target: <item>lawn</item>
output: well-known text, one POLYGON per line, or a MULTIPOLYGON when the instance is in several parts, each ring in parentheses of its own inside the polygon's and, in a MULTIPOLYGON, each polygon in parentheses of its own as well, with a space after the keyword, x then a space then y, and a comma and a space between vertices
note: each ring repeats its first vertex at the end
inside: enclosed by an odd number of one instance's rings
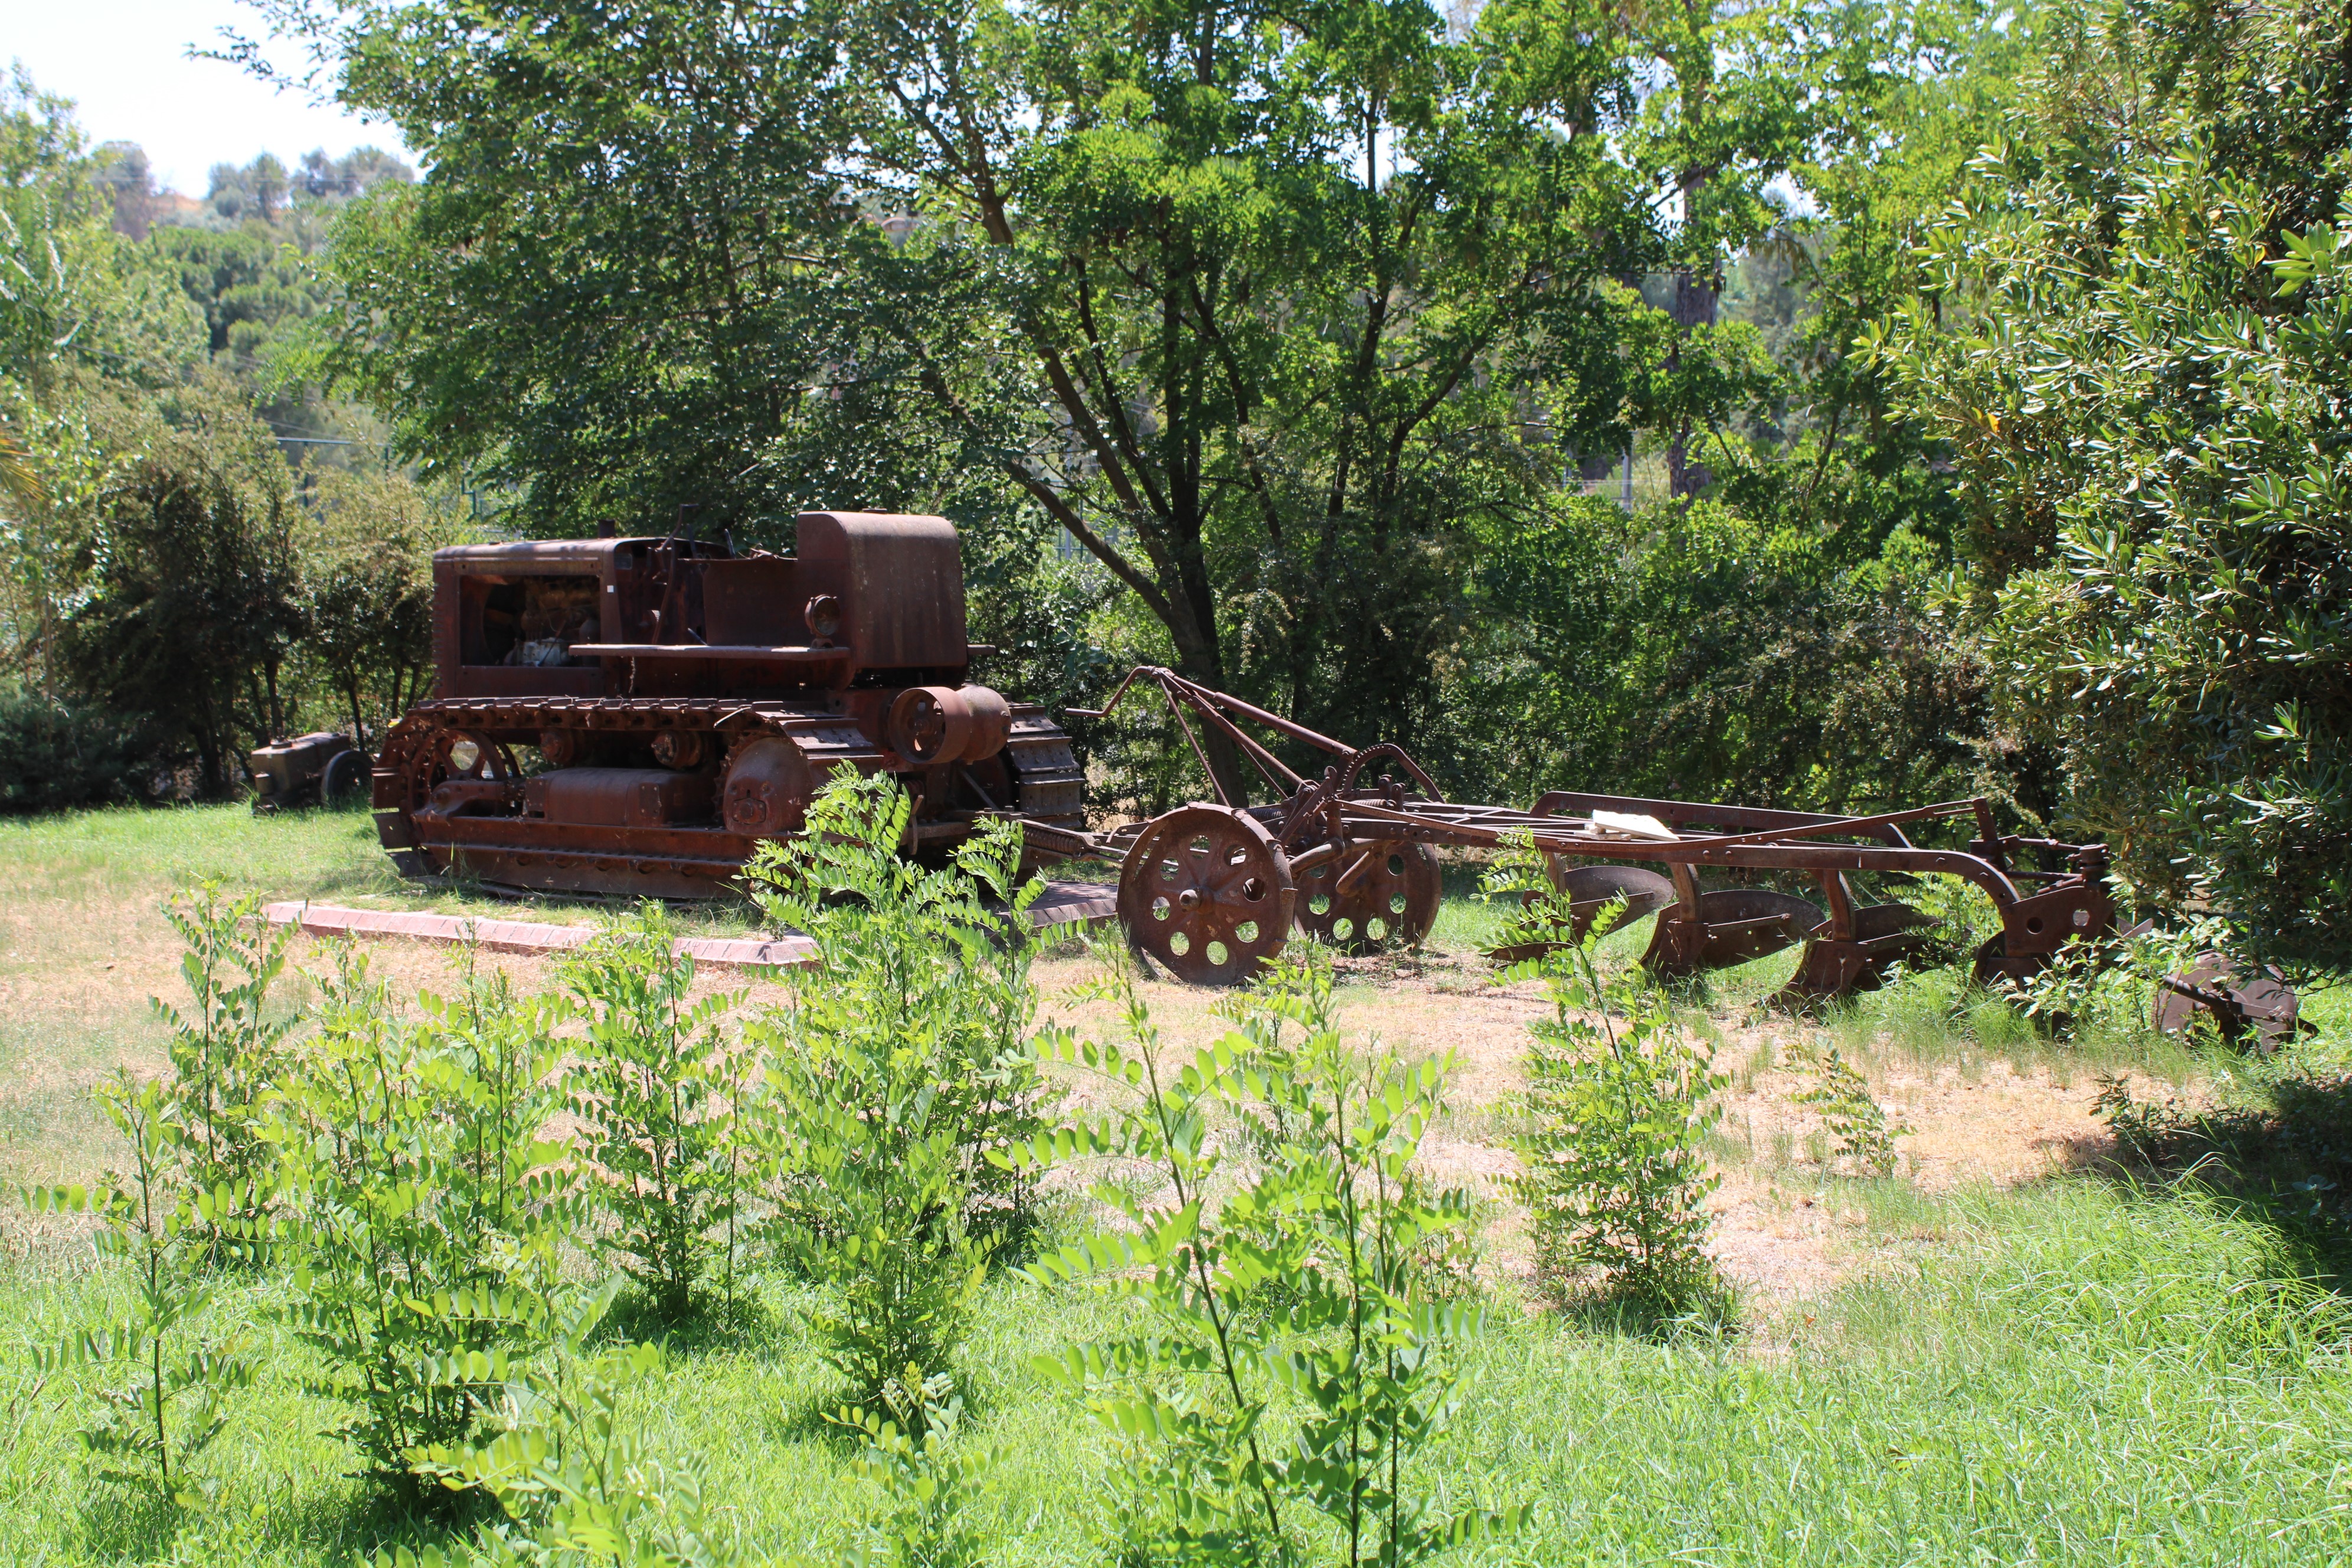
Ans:
MULTIPOLYGON (((2122 1162, 2091 1106, 2102 1074, 2121 1074, 2145 1100, 2242 1108, 2249 1138, 2338 1159, 2340 1098, 2322 1092, 2352 1052, 2336 993, 2317 999, 2322 1032, 2271 1062, 2155 1041, 2126 1026, 2059 1045, 1935 971, 1822 1020, 1791 1020, 1754 1006, 1786 974, 1787 955, 1718 976, 1681 1007, 1731 1078, 1717 1138, 1717 1253, 1739 1300, 1730 1330, 1657 1335, 1530 1301, 1523 1240, 1498 1184, 1517 1058, 1538 998, 1493 987, 1471 953, 1494 915, 1454 889, 1428 954, 1350 964, 1343 1016, 1359 1035, 1459 1058, 1452 1110, 1425 1146, 1433 1168, 1494 1200, 1479 1275, 1489 1293, 1486 1332, 1468 1357, 1463 1405, 1420 1479, 1454 1500, 1535 1505, 1527 1531, 1447 1559, 1465 1563, 2312 1563, 2352 1559, 2352 1305, 2339 1292, 2341 1195, 2310 1184, 2167 1181, 2122 1162), (1851 1180, 1824 1166, 1820 1125, 1796 1102, 1809 1054, 1834 1042, 1908 1128, 1895 1177, 1851 1180)), ((383 865, 364 816, 264 818, 214 810, 99 814, 1 826, 0 1123, 12 1181, 86 1176, 115 1155, 85 1102, 89 1083, 118 1063, 152 1070, 163 1040, 146 997, 174 997, 176 952, 154 904, 192 879, 285 897, 424 906, 383 865)), ((97 1480, 75 1441, 92 1402, 87 1374, 36 1375, 30 1355, 128 1289, 72 1226, 9 1208, 1 1288, 0 1562, 346 1564, 388 1544, 461 1541, 463 1529, 403 1516, 353 1479, 331 1405, 305 1391, 313 1366, 274 1316, 285 1287, 268 1274, 227 1279, 215 1317, 247 1324, 270 1350, 202 1468, 217 1494, 171 1530, 97 1480)), ((630 1390, 628 1419, 769 1557, 831 1561, 876 1505, 848 1443, 823 1418, 840 1395, 800 1326, 808 1287, 778 1271, 755 1276, 742 1321, 680 1334, 666 1367, 630 1390)), ((978 1505, 1000 1563, 1105 1563, 1130 1457, 1030 1369, 1036 1353, 1113 1331, 1118 1316, 1087 1290, 1044 1289, 1008 1274, 990 1282, 965 1367, 971 1443, 1003 1447, 978 1505)), ((1194 1040, 1221 1026, 1202 995, 1155 984, 1146 993, 1172 1036, 1194 1040)), ((395 944, 380 960, 406 986, 446 986, 447 955, 395 944)), ((1053 1012, 1087 1027, 1098 1010, 1057 999, 1087 961, 1065 954, 1040 966, 1053 1012)), ((513 961, 518 984, 552 984, 543 961, 513 961)), ((1638 952, 1639 930, 1611 939, 1612 963, 1638 952)))

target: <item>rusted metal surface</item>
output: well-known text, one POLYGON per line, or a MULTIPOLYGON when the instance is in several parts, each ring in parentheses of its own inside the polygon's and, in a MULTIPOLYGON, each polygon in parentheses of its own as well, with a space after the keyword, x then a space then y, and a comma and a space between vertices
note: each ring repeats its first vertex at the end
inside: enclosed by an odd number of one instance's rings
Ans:
POLYGON ((257 814, 308 805, 333 805, 356 796, 369 783, 370 760, 341 733, 321 731, 275 742, 248 753, 247 763, 255 792, 253 810, 257 814))
POLYGON ((2247 1044, 2266 1054, 2292 1041, 2301 1028, 2299 998, 2278 971, 2265 969, 2245 973, 2219 952, 2204 952, 2187 969, 2169 975, 2158 984, 2153 1006, 2154 1023, 2158 1031, 2169 1034, 2184 1033, 2200 1017, 2210 1020, 2226 1043, 2247 1044))
POLYGON ((1155 820, 1126 856, 1119 889, 1119 916, 1135 945, 1177 977, 1194 984, 1231 984, 1245 979, 1283 946, 1295 914, 1296 890, 1288 862, 1264 825, 1247 813, 1205 805, 1180 808, 1155 820))
POLYGON ((1581 941, 1603 909, 1622 899, 1624 906, 1617 923, 1627 924, 1675 902, 1676 895, 1672 879, 1646 868, 1598 864, 1576 864, 1561 857, 1547 857, 1547 868, 1556 887, 1570 895, 1573 939, 1581 941))
MULTIPOLYGON (((1212 812, 1260 827, 1265 842, 1246 858, 1258 884, 1296 878, 1304 900, 1297 922, 1331 921, 1336 902, 1314 910, 1318 871, 1336 876, 1382 848, 1532 845, 1570 895, 1574 934, 1580 938, 1601 909, 1622 898, 1628 920, 1657 915, 1645 961, 1654 973, 1681 975, 1746 962, 1803 942, 1806 948, 1782 999, 1800 1005, 1877 985, 1890 963, 1921 950, 1930 919, 1900 902, 1860 902, 1854 877, 1961 876, 1983 889, 2000 913, 2003 928, 1976 956, 1979 979, 2027 978, 2068 942, 2112 936, 2116 911, 2105 888, 2105 848, 1997 834, 1987 802, 1969 799, 1855 817, 1575 792, 1549 792, 1527 810, 1445 801, 1425 771, 1393 743, 1355 748, 1154 666, 1132 670, 1100 712, 1108 713, 1139 683, 1157 686, 1198 752, 1204 731, 1222 734, 1259 773, 1276 799, 1256 806, 1223 798, 1153 821, 1126 848, 1120 906, 1137 946, 1156 958, 1181 932, 1187 951, 1247 919, 1230 878, 1191 884, 1192 899, 1162 905, 1153 882, 1183 863, 1165 854, 1163 827, 1186 813, 1212 812), (1318 777, 1301 775, 1241 727, 1250 722, 1333 758, 1318 777), (1972 817, 1978 833, 1965 851, 1918 847, 1906 830, 1956 817, 1972 817), (1817 900, 1746 883, 1755 874, 1799 875, 1814 885, 1817 900), (1743 885, 1706 887, 1701 877, 1738 879, 1743 885)), ((1206 971, 1198 962, 1170 965, 1183 979, 1239 981, 1254 967, 1236 959, 1206 971)), ((1352 918, 1350 946, 1420 940, 1428 921, 1400 920, 1369 942, 1352 918)), ((1385 897, 1396 914, 1416 907, 1401 869, 1385 897)), ((1350 916, 1377 912, 1384 895, 1375 889, 1350 916)), ((1259 963, 1279 950, 1279 941, 1250 946, 1259 963)), ((1104 837, 1095 852, 1117 858, 1123 844, 1104 837)), ((1217 840, 1240 850, 1237 827, 1217 840)))
POLYGON ((967 640, 958 536, 942 518, 816 511, 800 517, 795 553, 737 555, 728 545, 680 534, 461 547, 436 554, 435 647, 438 689, 387 736, 373 778, 380 840, 409 873, 464 871, 492 882, 533 889, 677 897, 719 894, 762 840, 799 831, 814 791, 837 770, 896 775, 917 803, 908 847, 918 855, 950 848, 988 816, 1011 816, 1034 826, 1034 861, 1084 850, 1083 779, 1065 733, 1043 712, 967 679, 978 649, 967 640))
POLYGON ((1442 904, 1442 868, 1428 845, 1400 839, 1351 842, 1344 851, 1295 870, 1299 897, 1295 919, 1297 927, 1347 952, 1362 953, 1391 946, 1419 944, 1433 928, 1442 904))

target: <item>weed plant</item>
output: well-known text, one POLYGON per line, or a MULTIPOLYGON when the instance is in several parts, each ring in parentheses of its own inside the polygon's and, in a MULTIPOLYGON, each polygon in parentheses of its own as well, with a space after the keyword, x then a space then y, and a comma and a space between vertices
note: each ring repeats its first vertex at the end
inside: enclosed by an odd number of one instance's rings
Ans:
POLYGON ((547 1083, 559 1058, 552 1001, 514 996, 502 977, 471 984, 455 1004, 428 998, 423 1017, 399 1017, 361 957, 343 948, 324 993, 320 1032, 299 1051, 268 1131, 281 1155, 282 1209, 271 1231, 290 1267, 292 1327, 323 1362, 314 1393, 356 1408, 345 1429, 376 1475, 406 1486, 414 1451, 468 1442, 507 1376, 499 1352, 545 1338, 562 1247, 583 1217, 571 1195, 573 1148, 541 1136, 559 1104, 547 1083))
POLYGON ((1538 1281, 1556 1297, 1571 1297, 1598 1274, 1605 1297, 1642 1313, 1668 1319, 1724 1310, 1721 1284, 1704 1247, 1712 1225, 1705 1203, 1721 1181, 1705 1163, 1706 1143, 1721 1112, 1714 1099, 1729 1079, 1712 1070, 1712 1054, 1695 1044, 1657 994, 1605 985, 1595 964, 1595 950, 1623 910, 1622 900, 1601 911, 1580 938, 1575 934, 1570 898, 1553 884, 1539 853, 1523 844, 1498 854, 1486 879, 1488 895, 1521 904, 1507 934, 1510 943, 1539 950, 1497 973, 1497 983, 1542 982, 1551 1012, 1530 1024, 1525 1131, 1516 1142, 1523 1168, 1513 1187, 1527 1207, 1538 1281))
POLYGON ((1830 1151, 1832 1160, 1843 1160, 1864 1176, 1882 1177, 1893 1173, 1896 1157, 1893 1140, 1911 1129, 1891 1120, 1871 1094, 1867 1081, 1832 1047, 1815 1063, 1816 1084, 1795 1096, 1795 1102, 1814 1110, 1835 1143, 1830 1151))
POLYGON ((813 801, 804 837, 763 846, 749 874, 756 898, 772 921, 806 932, 817 950, 812 965, 785 973, 793 1005, 770 1012, 754 1031, 766 1054, 766 1091, 752 1127, 771 1174, 774 1230, 791 1258, 833 1290, 830 1303, 807 1314, 829 1360, 851 1381, 857 1402, 871 1403, 907 1366, 950 1369, 992 1248, 1025 1230, 1034 1193, 1028 1174, 986 1159, 1040 1129, 1047 1094, 1024 1037, 1035 1004, 1028 972, 1038 943, 1027 916, 1044 884, 1018 884, 1019 827, 1006 821, 985 823, 948 868, 927 868, 900 858, 911 804, 891 779, 836 779, 813 801))
POLYGON ((553 1568, 608 1563, 632 1568, 728 1568, 749 1560, 739 1533, 709 1505, 697 1469, 656 1458, 620 1408, 626 1390, 663 1372, 667 1355, 659 1344, 623 1344, 599 1353, 590 1342, 614 1299, 610 1289, 570 1294, 558 1307, 545 1355, 517 1370, 499 1408, 504 1428, 482 1443, 426 1448, 412 1456, 415 1469, 453 1492, 477 1491, 495 1498, 503 1518, 479 1534, 472 1552, 460 1555, 436 1546, 385 1554, 382 1568, 450 1568, 466 1561, 493 1568, 553 1568))
POLYGON ((36 1348, 33 1364, 43 1374, 82 1364, 115 1368, 122 1376, 100 1391, 100 1415, 79 1436, 107 1481, 144 1489, 167 1506, 194 1506, 205 1489, 191 1474, 191 1465, 224 1426, 224 1395, 252 1384, 257 1363, 245 1335, 211 1339, 193 1328, 214 1295, 205 1276, 224 1224, 252 1210, 250 1189, 226 1182, 208 1189, 184 1186, 181 1174, 203 1145, 177 1118, 185 1103, 159 1082, 140 1083, 123 1070, 99 1089, 99 1102, 130 1152, 131 1170, 92 1189, 69 1184, 28 1192, 27 1205, 37 1212, 85 1213, 98 1217, 100 1252, 128 1263, 135 1289, 126 1308, 101 1323, 85 1327, 54 1348, 36 1348))
POLYGON ((1523 1524, 1523 1510, 1454 1507, 1418 1480, 1417 1460, 1459 1407, 1458 1356, 1481 1328, 1483 1309, 1429 1289, 1421 1267, 1425 1238, 1468 1224, 1466 1195, 1432 1193, 1408 1173, 1427 1125, 1442 1111, 1448 1058, 1407 1065, 1390 1054, 1349 1049, 1334 1020, 1328 952, 1299 944, 1246 994, 1238 1028, 1183 1060, 1165 1049, 1127 963, 1111 963, 1097 990, 1121 1011, 1125 1044, 1088 1042, 1064 1029, 1041 1037, 1041 1053, 1064 1067, 1100 1077, 1125 1102, 1109 1116, 1042 1134, 1000 1157, 1037 1169, 1078 1160, 1142 1165, 1156 1175, 1154 1193, 1105 1179, 1090 1189, 1117 1222, 1094 1237, 1044 1255, 1024 1271, 1040 1283, 1086 1279, 1132 1305, 1129 1332, 1040 1359, 1039 1370, 1086 1399, 1102 1426, 1127 1438, 1152 1437, 1119 1523, 1123 1556, 1224 1563, 1412 1563, 1523 1524), (1277 1050, 1278 1023, 1295 1026, 1299 1037, 1277 1050))
MULTIPOLYGON (((285 1040, 296 1025, 291 1016, 271 1016, 271 988, 284 970, 293 927, 269 928, 257 894, 226 899, 214 881, 168 901, 163 914, 185 945, 180 970, 192 999, 184 1010, 155 998, 151 1004, 168 1028, 171 1073, 160 1081, 172 1101, 170 1146, 184 1185, 206 1192, 240 1191, 257 1197, 266 1191, 271 1154, 261 1131, 267 1097, 286 1068, 285 1040)), ((224 1214, 224 1219, 253 1217, 224 1214)))
POLYGON ((976 1515, 982 1484, 1005 1459, 1001 1447, 975 1447, 958 1439, 964 1406, 949 1374, 925 1374, 911 1365, 879 1391, 879 1410, 843 1408, 829 1418, 835 1426, 860 1436, 865 1447, 853 1470, 877 1489, 888 1511, 846 1560, 861 1568, 972 1568, 987 1560, 991 1542, 978 1530, 976 1515))
POLYGON ((562 966, 562 974, 588 1027, 567 1078, 583 1152, 593 1163, 594 1204, 613 1223, 599 1243, 649 1293, 657 1313, 673 1321, 688 1315, 714 1260, 721 1264, 727 1297, 732 1299, 740 1174, 741 1053, 721 1036, 719 1021, 743 1000, 743 993, 720 993, 689 1005, 695 964, 674 950, 670 925, 658 906, 649 904, 630 919, 609 921, 591 943, 562 966))

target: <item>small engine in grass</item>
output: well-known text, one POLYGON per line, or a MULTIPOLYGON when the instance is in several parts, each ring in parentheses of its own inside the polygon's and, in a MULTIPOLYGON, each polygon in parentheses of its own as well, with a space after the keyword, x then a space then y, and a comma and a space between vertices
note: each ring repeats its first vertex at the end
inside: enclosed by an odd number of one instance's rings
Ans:
POLYGON ((257 815, 304 806, 334 805, 356 800, 369 788, 373 765, 368 756, 341 733, 320 731, 276 742, 248 753, 247 763, 255 791, 253 808, 257 815))

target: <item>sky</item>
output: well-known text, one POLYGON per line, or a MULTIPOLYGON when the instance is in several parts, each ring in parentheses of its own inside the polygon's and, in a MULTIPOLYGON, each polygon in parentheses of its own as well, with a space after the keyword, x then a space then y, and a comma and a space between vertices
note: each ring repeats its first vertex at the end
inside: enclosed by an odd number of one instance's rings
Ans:
MULTIPOLYGON (((369 143, 415 161, 389 124, 365 122, 334 106, 313 105, 299 91, 278 92, 231 64, 187 58, 189 47, 216 47, 223 26, 256 32, 256 13, 230 0, 0 0, 0 64, 12 58, 26 67, 38 89, 77 100, 79 120, 92 144, 111 139, 136 142, 148 153, 158 184, 200 197, 206 193, 208 169, 216 163, 246 163, 267 150, 289 163, 315 148, 337 156, 369 143)), ((292 66, 299 56, 280 45, 271 55, 292 66)))

